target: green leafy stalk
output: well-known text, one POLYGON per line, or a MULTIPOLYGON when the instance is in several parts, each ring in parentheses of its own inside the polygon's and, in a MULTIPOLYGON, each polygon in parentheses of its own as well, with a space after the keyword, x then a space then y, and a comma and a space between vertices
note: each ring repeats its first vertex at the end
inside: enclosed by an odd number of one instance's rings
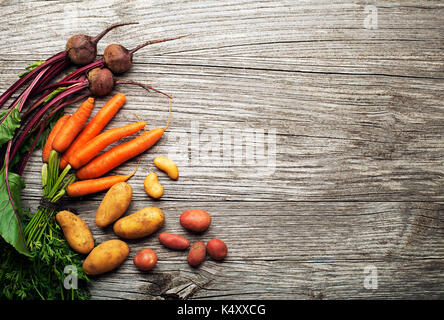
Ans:
POLYGON ((67 169, 59 172, 60 157, 56 151, 52 151, 49 158, 48 164, 43 164, 41 174, 42 178, 43 198, 42 204, 34 215, 26 214, 25 219, 27 223, 24 231, 27 245, 31 252, 30 258, 26 258, 4 242, 0 242, 0 282, 2 286, 0 290, 0 299, 23 299, 62 300, 84 300, 89 298, 89 291, 86 286, 89 280, 83 271, 82 266, 81 256, 72 250, 64 238, 63 233, 55 218, 57 211, 57 204, 64 195, 68 186, 76 180, 76 176, 67 169), (78 288, 65 289, 64 285, 65 275, 64 270, 67 265, 77 269, 78 288))
MULTIPOLYGON (((20 112, 18 109, 18 105, 20 104, 17 104, 6 117, 0 124, 0 146, 1 146, 13 138, 14 136, 15 131, 20 127, 21 121, 20 112)), ((8 110, 3 110, 0 114, 0 119, 3 119, 8 112, 8 110)))
POLYGON ((21 191, 25 186, 24 182, 20 176, 11 172, 8 175, 9 186, 13 204, 11 202, 5 181, 5 173, 4 168, 0 171, 0 233, 5 241, 14 247, 19 252, 25 255, 29 255, 29 251, 26 245, 23 229, 23 209, 21 208, 20 195, 21 191))
POLYGON ((59 175, 59 168, 60 158, 58 153, 54 150, 50 154, 48 164, 44 164, 42 167, 42 174, 43 204, 32 218, 24 230, 27 246, 32 249, 35 244, 40 242, 42 235, 46 231, 51 227, 52 220, 56 214, 56 210, 50 205, 56 203, 65 195, 67 186, 76 180, 75 174, 68 174, 71 166, 67 166, 59 175))
POLYGON ((32 63, 24 69, 27 70, 23 72, 18 75, 19 78, 23 78, 24 77, 28 74, 34 69, 43 64, 46 61, 41 60, 32 63))

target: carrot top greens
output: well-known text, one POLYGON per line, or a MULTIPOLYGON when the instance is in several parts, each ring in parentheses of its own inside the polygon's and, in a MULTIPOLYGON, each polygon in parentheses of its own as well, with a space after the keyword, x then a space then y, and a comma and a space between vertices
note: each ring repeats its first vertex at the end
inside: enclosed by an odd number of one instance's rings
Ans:
MULTIPOLYGON (((48 163, 42 165, 42 180, 43 200, 36 214, 27 213, 23 215, 23 221, 26 226, 23 231, 26 243, 29 250, 27 257, 14 250, 4 241, 0 240, 0 281, 2 285, 0 291, 0 299, 7 299, 84 300, 89 298, 89 292, 86 286, 88 280, 81 267, 81 256, 72 250, 64 238, 63 233, 55 219, 55 215, 59 209, 57 203, 66 192, 66 187, 75 180, 75 174, 68 174, 68 170, 59 171, 59 157, 56 151, 52 151, 48 163), (76 272, 76 282, 65 288, 65 280, 68 275, 65 271, 67 266, 73 267, 76 272)), ((19 192, 23 184, 18 175, 10 173, 12 191, 19 192)))

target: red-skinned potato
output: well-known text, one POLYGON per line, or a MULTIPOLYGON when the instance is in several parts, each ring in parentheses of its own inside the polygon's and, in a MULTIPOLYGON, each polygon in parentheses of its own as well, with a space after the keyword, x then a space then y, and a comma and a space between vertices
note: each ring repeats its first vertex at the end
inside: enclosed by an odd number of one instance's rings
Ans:
POLYGON ((190 266, 195 267, 199 266, 205 259, 206 255, 206 248, 204 242, 200 241, 196 241, 191 247, 188 254, 187 261, 190 266))
POLYGON ((144 271, 148 271, 153 269, 157 263, 158 260, 157 255, 154 250, 148 248, 144 249, 143 249, 136 254, 133 260, 134 263, 139 270, 144 271))
POLYGON ((211 223, 211 216, 206 211, 199 209, 192 209, 185 211, 181 214, 180 219, 180 224, 186 229, 190 231, 199 233, 207 230, 211 223))
POLYGON ((190 241, 185 238, 185 237, 175 234, 165 232, 161 232, 158 236, 160 242, 166 247, 170 249, 177 250, 183 250, 187 249, 190 245, 190 241))
POLYGON ((227 246, 224 241, 223 241, 219 239, 215 238, 208 241, 208 242, 206 246, 207 251, 211 258, 215 259, 216 260, 223 260, 226 256, 228 252, 228 250, 227 246))

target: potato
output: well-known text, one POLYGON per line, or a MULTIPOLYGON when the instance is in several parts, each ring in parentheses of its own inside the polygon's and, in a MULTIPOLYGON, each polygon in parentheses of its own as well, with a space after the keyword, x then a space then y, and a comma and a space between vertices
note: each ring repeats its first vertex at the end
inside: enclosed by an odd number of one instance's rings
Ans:
POLYGON ((157 156, 153 161, 156 167, 168 174, 168 176, 172 179, 177 180, 179 177, 179 173, 178 168, 175 162, 167 157, 163 156, 157 156))
POLYGON ((182 236, 175 234, 165 232, 161 232, 158 236, 159 241, 166 247, 175 250, 183 250, 187 249, 190 245, 190 244, 189 240, 188 240, 182 236))
POLYGON ((156 173, 152 172, 150 172, 146 177, 144 181, 144 188, 146 193, 151 197, 155 199, 156 199, 160 198, 163 194, 164 193, 164 189, 162 185, 159 181, 156 173))
POLYGON ((129 254, 129 248, 127 244, 123 241, 114 239, 106 241, 100 244, 92 250, 85 260, 83 264, 83 268, 84 272, 88 275, 98 275, 112 270, 116 268, 122 264, 129 254))
POLYGON ((211 217, 206 211, 199 209, 191 209, 182 213, 180 217, 180 224, 186 229, 190 231, 197 232, 202 232, 208 229, 211 223, 211 217))
POLYGON ((122 238, 127 239, 136 239, 140 238, 145 237, 155 232, 160 229, 164 222, 165 218, 163 212, 159 208, 153 207, 146 207, 134 213, 122 218, 115 222, 113 229, 116 235, 122 238))
POLYGON ((140 250, 135 256, 133 260, 134 263, 139 270, 144 271, 148 271, 153 269, 156 265, 158 260, 157 255, 154 250, 147 248, 140 250))
POLYGON ((94 241, 93 236, 86 222, 72 212, 65 210, 56 213, 56 220, 62 229, 64 234, 65 238, 72 249, 79 253, 84 254, 88 254, 94 247, 94 241))
POLYGON ((131 201, 132 195, 132 188, 128 183, 124 182, 119 182, 111 187, 107 192, 99 206, 99 207, 96 213, 95 222, 98 227, 105 227, 109 225, 121 217, 125 212, 129 206, 131 201))
POLYGON ((196 241, 191 247, 188 254, 187 261, 190 266, 196 267, 200 265, 205 259, 206 255, 206 248, 204 242, 200 241, 196 241))
POLYGON ((227 246, 224 241, 223 241, 219 239, 215 238, 208 241, 208 242, 206 246, 207 251, 211 258, 215 259, 216 260, 223 260, 226 256, 228 252, 228 250, 227 246))

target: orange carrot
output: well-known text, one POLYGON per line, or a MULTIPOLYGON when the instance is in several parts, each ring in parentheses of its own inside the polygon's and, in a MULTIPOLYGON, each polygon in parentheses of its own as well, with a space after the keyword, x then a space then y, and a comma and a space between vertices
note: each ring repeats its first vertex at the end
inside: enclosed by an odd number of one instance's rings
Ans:
POLYGON ((144 152, 152 146, 162 137, 164 130, 160 128, 156 128, 146 132, 134 139, 113 148, 94 159, 84 166, 79 169, 76 174, 78 179, 82 180, 96 178, 101 176, 128 160, 144 152))
POLYGON ((171 116, 171 99, 170 98, 168 123, 165 128, 157 128, 146 132, 134 139, 113 148, 95 158, 87 164, 79 169, 76 174, 79 180, 93 179, 101 176, 128 160, 142 153, 151 147, 162 137, 165 130, 169 127, 171 116))
POLYGON ((55 137, 59 131, 64 125, 66 121, 72 116, 68 114, 63 116, 56 122, 56 123, 49 134, 43 149, 42 152, 42 162, 47 163, 49 159, 49 156, 52 150, 52 144, 55 137))
POLYGON ((82 130, 90 115, 94 106, 95 99, 91 97, 82 103, 80 107, 76 111, 66 122, 55 137, 51 147, 59 153, 63 153, 70 145, 74 140, 81 130, 82 130))
POLYGON ((60 168, 63 169, 68 165, 68 162, 71 156, 75 153, 76 149, 85 144, 100 133, 103 129, 120 109, 122 108, 126 101, 126 94, 118 93, 106 102, 106 103, 88 123, 85 127, 62 156, 60 160, 60 168))
POLYGON ((95 179, 91 179, 80 181, 75 182, 67 186, 67 194, 71 197, 78 197, 94 193, 100 192, 106 190, 110 188, 115 184, 120 182, 124 182, 131 178, 137 171, 140 162, 140 158, 136 168, 131 174, 125 175, 117 175, 111 176, 95 179))
POLYGON ((134 173, 129 175, 117 175, 99 178, 97 179, 89 179, 75 182, 67 186, 67 194, 71 197, 78 197, 86 195, 103 191, 111 188, 114 184, 127 181, 134 173))
POLYGON ((108 130, 102 133, 95 137, 87 143, 77 149, 75 153, 71 155, 69 159, 69 163, 73 168, 77 169, 84 165, 96 156, 109 145, 122 138, 128 136, 141 130, 146 126, 146 122, 140 121, 135 123, 120 127, 108 130))
POLYGON ((103 178, 84 180, 75 182, 67 186, 67 194, 71 197, 78 197, 86 195, 103 191, 108 189, 118 182, 124 182, 128 180, 132 175, 114 175, 116 176, 101 177, 103 178))

